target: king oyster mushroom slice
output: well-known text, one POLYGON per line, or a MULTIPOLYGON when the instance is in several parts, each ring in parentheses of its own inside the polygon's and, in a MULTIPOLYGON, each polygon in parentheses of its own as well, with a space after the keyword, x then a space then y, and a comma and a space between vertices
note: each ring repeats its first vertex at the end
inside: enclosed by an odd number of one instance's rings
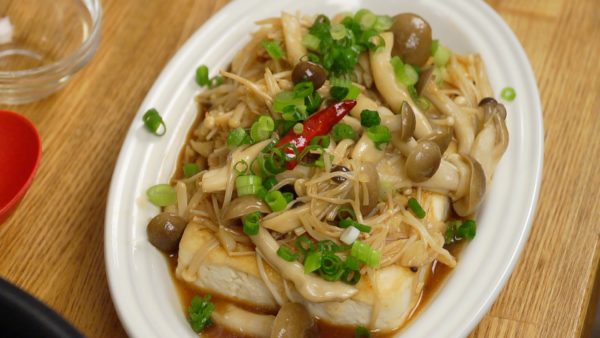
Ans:
POLYGON ((394 35, 390 32, 385 32, 380 35, 385 43, 384 47, 379 48, 374 51, 370 51, 369 55, 374 82, 379 92, 393 112, 400 112, 403 102, 408 102, 413 107, 416 122, 415 131, 415 135, 419 138, 423 137, 431 133, 432 129, 430 122, 427 118, 415 105, 410 95, 404 86, 400 85, 396 80, 393 68, 390 62, 391 58, 392 48, 394 44, 394 35))

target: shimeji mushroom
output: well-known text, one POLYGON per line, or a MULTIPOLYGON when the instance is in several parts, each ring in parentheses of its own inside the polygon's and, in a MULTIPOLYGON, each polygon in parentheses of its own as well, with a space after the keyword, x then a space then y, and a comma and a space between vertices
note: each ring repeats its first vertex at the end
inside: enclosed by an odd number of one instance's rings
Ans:
POLYGON ((394 70, 390 62, 391 58, 391 53, 394 42, 394 35, 390 32, 385 32, 380 35, 386 45, 374 51, 370 51, 370 57, 371 67, 375 84, 378 90, 393 112, 400 112, 403 102, 408 102, 413 107, 416 122, 415 131, 416 138, 420 138, 430 134, 432 130, 431 125, 427 118, 415 105, 410 95, 405 87, 396 81, 394 70))
POLYGON ((506 113, 504 106, 493 99, 488 98, 481 101, 484 103, 479 105, 485 119, 483 126, 475 138, 473 146, 471 150, 471 154, 482 166, 486 175, 486 179, 489 184, 491 180, 497 164, 508 146, 509 136, 505 121, 506 113))

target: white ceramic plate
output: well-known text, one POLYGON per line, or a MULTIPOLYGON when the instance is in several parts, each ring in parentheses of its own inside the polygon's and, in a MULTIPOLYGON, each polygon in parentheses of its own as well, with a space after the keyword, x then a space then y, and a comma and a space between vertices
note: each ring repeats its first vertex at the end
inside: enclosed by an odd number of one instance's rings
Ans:
POLYGON ((541 109, 534 76, 524 51, 511 31, 498 15, 482 1, 344 0, 305 1, 281 0, 246 0, 232 2, 213 17, 189 39, 164 70, 148 94, 130 128, 114 172, 106 213, 105 254, 111 293, 120 318, 128 333, 134 337, 193 337, 169 273, 167 262, 147 241, 146 224, 159 210, 145 200, 145 190, 152 185, 168 181, 173 172, 176 161, 187 132, 195 117, 194 95, 199 91, 194 81, 194 71, 199 64, 207 64, 212 71, 226 67, 234 55, 248 40, 256 20, 279 15, 282 10, 332 14, 366 7, 379 14, 394 14, 411 11, 420 14, 432 25, 434 36, 458 52, 477 52, 483 56, 496 97, 504 86, 514 86, 518 96, 514 102, 507 104, 510 144, 496 172, 495 179, 479 215, 477 236, 464 250, 458 265, 445 284, 416 320, 398 334, 404 337, 455 337, 467 335, 491 306, 513 269, 530 229, 539 190, 543 157, 543 129, 541 109), (141 116, 150 107, 158 108, 168 125, 168 134, 156 138, 144 129, 141 116))

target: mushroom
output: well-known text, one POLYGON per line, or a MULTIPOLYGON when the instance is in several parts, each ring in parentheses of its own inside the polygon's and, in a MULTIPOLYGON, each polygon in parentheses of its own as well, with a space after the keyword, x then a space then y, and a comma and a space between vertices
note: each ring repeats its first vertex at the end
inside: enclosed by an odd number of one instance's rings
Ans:
POLYGON ((470 156, 467 155, 462 158, 467 161, 470 170, 467 181, 468 185, 465 194, 455 201, 453 203, 453 207, 458 216, 467 217, 473 214, 483 199, 486 189, 486 179, 484 171, 480 163, 470 156))
POLYGON ((375 84, 378 90, 393 112, 400 112, 403 102, 408 102, 412 107, 415 117, 415 134, 418 138, 423 137, 431 133, 432 128, 427 118, 415 105, 407 89, 396 80, 394 71, 390 62, 392 49, 394 42, 394 36, 390 31, 379 34, 386 44, 382 47, 369 52, 371 67, 375 84))
POLYGON ((283 12, 281 21, 282 21, 283 30, 285 43, 286 51, 288 61, 292 66, 299 62, 302 57, 307 54, 306 48, 304 46, 302 42, 303 38, 302 29, 301 25, 297 17, 288 13, 283 12))
POLYGON ((225 328, 234 334, 238 335, 258 337, 269 337, 274 322, 276 318, 272 315, 261 314, 249 311, 230 303, 225 303, 224 305, 216 307, 211 315, 211 319, 217 324, 225 328))
POLYGON ((386 126, 393 133, 397 136, 397 139, 403 142, 407 142, 411 138, 414 136, 416 124, 415 114, 411 106, 405 101, 402 105, 399 114, 391 116, 381 116, 381 124, 386 126))
POLYGON ((327 78, 326 72, 323 67, 315 63, 308 61, 301 61, 293 68, 292 75, 292 81, 296 84, 305 81, 311 81, 314 87, 314 90, 319 90, 325 82, 327 78))
POLYGON ((268 207, 264 202, 259 199, 254 195, 247 195, 249 196, 244 196, 234 199, 225 211, 223 219, 228 220, 242 217, 250 213, 258 211, 264 213, 268 213, 271 211, 268 207))
POLYGON ((415 182, 422 182, 432 177, 436 172, 441 162, 441 152, 439 147, 435 142, 426 140, 424 141, 419 141, 406 160, 406 171, 408 178, 415 182))
POLYGON ((298 291, 307 301, 314 302, 341 301, 348 299, 355 295, 359 291, 354 287, 342 282, 329 282, 315 275, 304 273, 304 266, 298 262, 287 262, 277 255, 279 245, 267 230, 261 226, 257 235, 250 236, 251 240, 255 244, 257 252, 262 255, 272 267, 278 270, 282 277, 292 282, 298 291))
POLYGON ((360 208, 363 215, 367 215, 377 206, 379 198, 379 176, 376 167, 373 163, 366 162, 362 162, 359 169, 359 174, 361 178, 367 177, 369 181, 366 181, 366 192, 368 195, 368 204, 364 204, 363 200, 364 196, 364 192, 361 196, 361 204, 360 208))
POLYGON ((471 156, 479 162, 483 168, 486 175, 486 179, 488 183, 491 181, 493 174, 498 163, 508 146, 509 138, 508 132, 504 118, 505 111, 504 107, 497 108, 492 112, 492 116, 488 118, 480 132, 476 136, 471 152, 471 156))
POLYGON ((172 253, 177 251, 179 243, 183 235, 187 223, 184 219, 173 213, 163 212, 152 218, 147 227, 147 235, 150 242, 153 245, 161 251, 167 253, 172 253))
POLYGON ((302 304, 289 302, 282 305, 273 323, 271 330, 270 338, 303 338, 318 337, 314 320, 313 318, 302 304))
POLYGON ((434 104, 444 115, 452 117, 455 121, 454 125, 456 138, 458 142, 458 150, 460 153, 469 154, 476 134, 474 119, 452 100, 447 96, 441 93, 433 81, 431 81, 431 76, 429 76, 422 85, 422 94, 434 104))
POLYGON ((439 148, 442 155, 444 154, 452 140, 453 133, 452 133, 451 129, 436 129, 429 135, 421 140, 431 141, 437 144, 439 148))
POLYGON ((401 58, 403 62, 414 65, 421 66, 425 64, 431 54, 432 34, 431 28, 427 21, 418 15, 413 13, 402 13, 394 17, 391 29, 394 35, 394 42, 393 55, 401 58))

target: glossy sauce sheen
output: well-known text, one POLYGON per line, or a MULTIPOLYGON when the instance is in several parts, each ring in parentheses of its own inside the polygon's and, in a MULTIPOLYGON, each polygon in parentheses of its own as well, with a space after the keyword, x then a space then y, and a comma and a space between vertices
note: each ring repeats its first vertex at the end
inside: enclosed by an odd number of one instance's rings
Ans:
MULTIPOLYGON (((436 263, 432 266, 432 272, 425 286, 418 303, 403 327, 409 324, 411 320, 417 317, 420 313, 433 298, 452 270, 452 269, 443 264, 436 263)), ((167 256, 170 267, 171 274, 180 298, 182 306, 182 310, 187 317, 187 310, 191 303, 192 298, 196 295, 204 296, 203 294, 187 285, 175 277, 175 271, 177 264, 177 255, 167 256)), ((355 327, 348 327, 336 326, 317 320, 319 336, 326 337, 353 338, 355 327)), ((213 325, 201 333, 203 337, 220 338, 230 338, 247 337, 226 330, 222 327, 213 324, 213 325)), ((448 249, 452 255, 458 258, 458 255, 462 249, 464 242, 449 246, 448 249)), ((247 310, 259 313, 266 313, 264 310, 247 305, 237 303, 235 304, 247 310)), ((222 306, 229 301, 218 297, 212 296, 212 301, 216 307, 222 306)), ((385 338, 394 336, 395 332, 382 334, 372 333, 370 337, 377 338, 385 338)))

